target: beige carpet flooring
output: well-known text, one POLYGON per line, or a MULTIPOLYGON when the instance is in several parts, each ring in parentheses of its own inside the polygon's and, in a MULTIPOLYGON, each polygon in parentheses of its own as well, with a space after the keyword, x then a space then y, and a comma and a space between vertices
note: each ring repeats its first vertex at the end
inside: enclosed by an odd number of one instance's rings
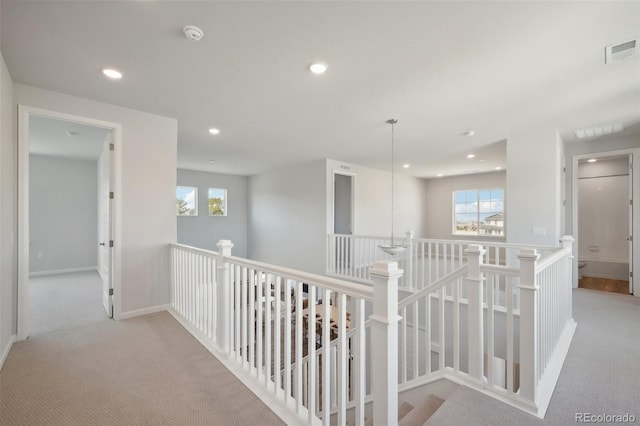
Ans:
POLYGON ((56 332, 35 335, 24 341, 15 343, 0 373, 0 425, 282 425, 282 421, 202 346, 167 312, 117 322, 107 320, 56 332))
POLYGON ((68 329, 106 320, 106 312, 102 303, 102 280, 97 271, 86 271, 33 277, 29 278, 29 320, 28 327, 30 336, 68 329))

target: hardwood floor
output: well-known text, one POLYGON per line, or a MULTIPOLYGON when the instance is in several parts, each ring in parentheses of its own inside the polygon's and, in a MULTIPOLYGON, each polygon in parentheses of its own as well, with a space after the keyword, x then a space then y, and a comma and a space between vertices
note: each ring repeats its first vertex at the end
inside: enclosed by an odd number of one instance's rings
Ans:
POLYGON ((595 290, 611 292, 625 294, 629 294, 629 282, 625 280, 621 280, 602 278, 583 276, 579 281, 579 288, 582 288, 595 290))

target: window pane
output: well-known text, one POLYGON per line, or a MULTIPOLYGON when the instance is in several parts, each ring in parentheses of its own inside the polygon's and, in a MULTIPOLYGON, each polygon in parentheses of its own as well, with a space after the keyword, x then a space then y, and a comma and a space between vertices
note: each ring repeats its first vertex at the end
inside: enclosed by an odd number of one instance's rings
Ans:
POLYGON ((487 201, 491 199, 491 195, 492 191, 490 190, 482 190, 484 191, 480 191, 479 196, 480 201, 487 201))
POLYGON ((471 191, 465 191, 466 198, 466 202, 477 202, 478 198, 478 196, 477 191, 473 190, 471 191))
POLYGON ((455 203, 461 203, 466 202, 466 192, 464 191, 457 191, 459 192, 454 192, 454 199, 455 203))
POLYGON ((226 202, 227 196, 226 197, 227 190, 225 189, 209 188, 208 193, 208 200, 209 216, 227 216, 226 202))
POLYGON ((483 235, 500 236, 504 235, 504 219, 503 215, 504 207, 504 191, 501 189, 492 189, 488 190, 476 190, 458 191, 454 192, 454 234, 461 235, 483 235))
POLYGON ((177 186, 176 192, 177 212, 177 216, 197 216, 197 188, 193 187, 189 187, 177 186))

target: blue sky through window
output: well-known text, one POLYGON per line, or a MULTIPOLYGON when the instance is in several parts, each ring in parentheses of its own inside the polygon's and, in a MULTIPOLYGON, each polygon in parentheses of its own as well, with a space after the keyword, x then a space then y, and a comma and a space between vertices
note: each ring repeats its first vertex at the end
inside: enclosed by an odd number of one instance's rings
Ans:
POLYGON ((184 215, 195 215, 197 206, 196 200, 197 196, 197 188, 193 187, 189 187, 177 186, 176 193, 176 198, 180 200, 184 201, 186 208, 192 211, 184 215))

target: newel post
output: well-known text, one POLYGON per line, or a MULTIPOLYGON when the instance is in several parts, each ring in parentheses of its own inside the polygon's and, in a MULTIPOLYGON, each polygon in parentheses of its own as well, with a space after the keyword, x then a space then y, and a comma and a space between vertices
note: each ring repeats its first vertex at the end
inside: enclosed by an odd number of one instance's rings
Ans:
POLYGON ((220 240, 217 244, 219 254, 219 258, 217 262, 217 273, 216 277, 217 287, 217 309, 216 336, 218 345, 224 352, 228 354, 230 349, 229 342, 230 314, 230 286, 229 265, 224 256, 231 256, 231 250, 234 245, 230 240, 220 240))
POLYGON ((483 258, 485 251, 481 245, 469 245, 465 251, 467 258, 467 272, 466 281, 468 292, 468 352, 469 374, 471 377, 481 382, 483 381, 483 362, 484 358, 483 337, 483 283, 484 279, 481 270, 480 266, 483 262, 483 258))
POLYGON ((406 266, 407 272, 404 276, 405 283, 406 283, 405 287, 415 291, 415 285, 413 269, 414 249, 414 244, 413 237, 414 239, 414 234, 413 230, 408 230, 406 233, 407 242, 406 259, 406 266))
POLYGON ((403 274, 403 270, 399 269, 396 261, 388 260, 376 261, 374 266, 368 270, 373 283, 373 313, 370 317, 372 324, 371 336, 372 342, 371 347, 373 406, 373 415, 374 425, 382 425, 395 426, 398 422, 398 322, 401 318, 398 314, 398 280, 403 274))
POLYGON ((536 402, 538 379, 538 325, 539 321, 538 314, 538 303, 539 289, 536 272, 536 263, 540 258, 540 254, 534 249, 521 249, 517 255, 520 262, 520 317, 519 321, 520 333, 520 396, 532 402, 536 402))

